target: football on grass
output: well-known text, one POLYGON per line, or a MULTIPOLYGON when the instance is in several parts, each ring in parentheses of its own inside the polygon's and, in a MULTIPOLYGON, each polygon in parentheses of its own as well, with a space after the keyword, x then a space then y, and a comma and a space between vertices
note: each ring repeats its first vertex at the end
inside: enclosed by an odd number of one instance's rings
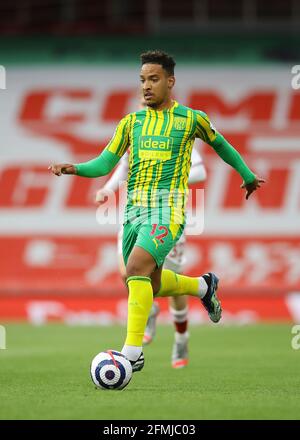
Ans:
POLYGON ((132 378, 132 367, 130 361, 120 352, 113 350, 107 350, 96 355, 92 361, 90 371, 93 382, 98 388, 103 389, 120 390, 126 387, 132 378))

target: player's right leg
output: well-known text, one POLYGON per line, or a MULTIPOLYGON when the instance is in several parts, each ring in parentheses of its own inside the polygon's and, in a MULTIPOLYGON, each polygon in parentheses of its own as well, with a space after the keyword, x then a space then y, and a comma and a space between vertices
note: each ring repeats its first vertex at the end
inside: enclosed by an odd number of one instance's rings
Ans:
POLYGON ((135 245, 139 234, 140 225, 135 225, 131 223, 124 224, 123 235, 123 256, 126 267, 126 280, 129 293, 128 302, 127 335, 122 352, 130 361, 134 371, 138 371, 142 369, 144 365, 144 359, 142 351, 142 343, 147 320, 149 315, 153 299, 153 292, 151 276, 156 267, 156 263, 151 254, 141 247, 135 245))
MULTIPOLYGON (((153 302, 147 322, 145 331, 143 339, 143 345, 149 344, 152 340, 155 334, 156 330, 156 320, 160 310, 157 302, 153 302)), ((117 246, 119 262, 119 271, 122 278, 126 285, 126 267, 124 262, 122 249, 123 233, 123 229, 121 229, 118 234, 117 246)))
POLYGON ((122 352, 130 361, 132 365, 133 371, 138 371, 142 369, 144 365, 144 359, 142 350, 143 338, 147 321, 153 301, 153 293, 151 277, 156 268, 156 264, 151 254, 142 248, 135 245, 126 264, 127 280, 127 284, 129 292, 128 305, 127 336, 122 352))
MULTIPOLYGON (((167 255, 174 245, 181 234, 183 228, 181 225, 177 230, 177 235, 174 239, 171 229, 167 225, 153 224, 149 223, 146 218, 145 223, 134 224, 130 223, 124 224, 123 241, 123 255, 126 266, 127 284, 129 292, 128 306, 127 336, 122 352, 132 363, 134 369, 139 360, 142 355, 142 343, 147 321, 153 300, 153 292, 159 292, 161 284, 161 276, 162 266, 167 255)), ((139 370, 144 365, 141 361, 139 370)))
MULTIPOLYGON (((118 251, 119 267, 119 271, 122 278, 125 284, 126 284, 126 278, 127 280, 126 272, 126 268, 123 257, 122 247, 123 233, 123 229, 121 229, 118 234, 118 251)), ((137 361, 134 361, 136 362, 131 361, 133 367, 133 371, 139 371, 143 368, 144 364, 144 360, 143 353, 141 353, 141 354, 137 361)))

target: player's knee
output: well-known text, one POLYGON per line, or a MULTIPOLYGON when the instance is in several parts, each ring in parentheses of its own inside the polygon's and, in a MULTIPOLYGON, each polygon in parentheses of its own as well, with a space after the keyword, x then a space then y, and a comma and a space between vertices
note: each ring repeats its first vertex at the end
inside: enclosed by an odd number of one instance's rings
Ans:
POLYGON ((149 277, 150 275, 149 271, 141 262, 137 261, 131 261, 130 263, 129 261, 126 267, 126 278, 128 278, 134 276, 144 276, 149 277))

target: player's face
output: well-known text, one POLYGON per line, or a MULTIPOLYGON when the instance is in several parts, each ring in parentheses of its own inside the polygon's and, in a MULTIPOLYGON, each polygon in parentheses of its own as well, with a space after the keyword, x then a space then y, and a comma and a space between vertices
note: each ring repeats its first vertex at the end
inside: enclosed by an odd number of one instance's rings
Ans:
POLYGON ((140 76, 143 100, 146 105, 150 107, 157 108, 170 99, 170 94, 175 82, 174 76, 169 76, 162 66, 158 64, 144 64, 141 69, 140 76))

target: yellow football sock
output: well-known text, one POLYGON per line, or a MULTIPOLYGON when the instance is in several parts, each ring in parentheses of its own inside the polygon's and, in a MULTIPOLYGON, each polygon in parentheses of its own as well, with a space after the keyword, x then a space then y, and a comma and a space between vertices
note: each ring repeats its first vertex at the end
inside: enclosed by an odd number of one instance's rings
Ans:
POLYGON ((159 292, 154 296, 159 297, 185 295, 199 296, 199 278, 195 277, 190 277, 178 274, 170 270, 162 270, 161 282, 161 286, 159 292))
POLYGON ((150 278, 139 276, 132 276, 127 279, 127 284, 129 289, 128 306, 127 333, 125 344, 135 346, 141 347, 142 345, 143 338, 146 325, 153 301, 153 291, 150 278))

